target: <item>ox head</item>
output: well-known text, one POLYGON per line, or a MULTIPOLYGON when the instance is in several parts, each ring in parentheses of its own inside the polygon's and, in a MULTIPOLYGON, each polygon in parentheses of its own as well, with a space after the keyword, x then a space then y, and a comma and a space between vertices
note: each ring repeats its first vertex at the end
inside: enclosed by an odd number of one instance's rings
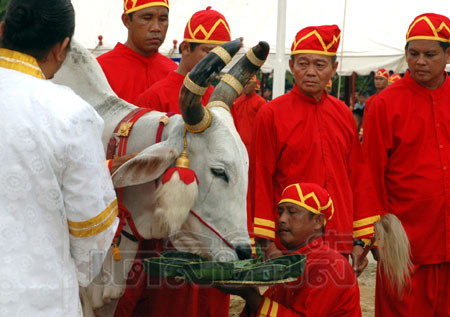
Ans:
MULTIPOLYGON (((241 92, 244 85, 259 69, 268 55, 269 47, 267 43, 261 42, 253 48, 224 76, 212 95, 206 108, 201 105, 201 97, 211 81, 230 60, 239 49, 241 44, 240 40, 235 40, 215 49, 207 56, 187 75, 180 93, 180 107, 184 124, 181 129, 186 129, 187 150, 190 158, 190 166, 195 172, 199 180, 198 193, 191 213, 186 214, 186 220, 181 222, 179 230, 170 232, 170 240, 177 249, 196 253, 212 259, 227 260, 249 257, 251 253, 247 224, 246 200, 248 180, 248 157, 245 147, 236 130, 230 111, 231 104, 241 92)), ((150 180, 145 174, 136 172, 144 165, 150 166, 145 157, 149 154, 145 152, 124 164, 114 175, 114 185, 129 184, 128 177, 134 174, 134 184, 144 183, 150 180)), ((182 139, 182 132, 170 134, 167 144, 176 144, 171 138, 182 139)), ((171 199, 176 199, 177 193, 173 193, 171 199)))

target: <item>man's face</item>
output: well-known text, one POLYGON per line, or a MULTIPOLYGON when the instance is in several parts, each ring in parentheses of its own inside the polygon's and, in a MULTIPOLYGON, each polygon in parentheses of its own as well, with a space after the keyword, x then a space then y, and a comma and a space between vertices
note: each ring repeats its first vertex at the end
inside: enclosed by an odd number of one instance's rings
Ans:
POLYGON ((316 237, 318 232, 321 232, 323 224, 323 215, 314 215, 309 211, 299 206, 292 203, 285 202, 278 205, 278 211, 277 228, 281 243, 289 250, 295 250, 303 247, 312 241, 316 237))
POLYGON ((378 76, 377 75, 374 79, 374 83, 375 87, 377 90, 381 90, 385 89, 388 85, 388 79, 384 77, 378 76))
POLYGON ((246 95, 251 95, 255 90, 258 82, 250 80, 244 87, 243 89, 243 93, 246 95))
POLYGON ((185 63, 187 70, 187 71, 191 71, 199 61, 203 59, 211 50, 217 46, 217 44, 208 44, 204 43, 197 45, 192 51, 190 48, 189 43, 186 42, 186 49, 182 49, 182 59, 183 63, 185 63))
POLYGON ((165 7, 159 6, 155 6, 142 9, 133 13, 132 18, 127 14, 122 15, 123 22, 128 30, 128 43, 132 49, 142 56, 148 56, 157 52, 162 43, 164 42, 168 27, 169 21, 168 16, 169 10, 165 7))
POLYGON ((419 84, 429 89, 437 89, 444 81, 444 72, 446 64, 450 63, 450 49, 443 50, 438 41, 428 40, 412 40, 405 49, 406 59, 411 77, 419 84))
POLYGON ((291 71, 294 77, 297 88, 302 92, 309 96, 320 98, 328 82, 335 73, 337 66, 337 62, 332 63, 332 57, 319 54, 296 54, 293 59, 290 59, 289 64, 291 71))

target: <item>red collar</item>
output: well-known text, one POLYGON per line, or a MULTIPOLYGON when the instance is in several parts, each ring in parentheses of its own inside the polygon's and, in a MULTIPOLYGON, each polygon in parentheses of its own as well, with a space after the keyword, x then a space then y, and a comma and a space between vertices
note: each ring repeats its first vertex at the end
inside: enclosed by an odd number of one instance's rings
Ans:
POLYGON ((146 64, 153 62, 155 58, 159 57, 161 55, 159 52, 155 52, 155 53, 147 57, 145 57, 139 54, 127 46, 121 43, 117 43, 115 47, 114 48, 115 51, 128 56, 132 58, 137 59, 143 63, 146 64))
POLYGON ((307 102, 311 104, 318 105, 323 103, 328 97, 327 93, 324 91, 322 94, 320 101, 316 101, 313 97, 308 96, 299 90, 295 84, 294 85, 291 91, 294 94, 300 97, 302 100, 307 102))

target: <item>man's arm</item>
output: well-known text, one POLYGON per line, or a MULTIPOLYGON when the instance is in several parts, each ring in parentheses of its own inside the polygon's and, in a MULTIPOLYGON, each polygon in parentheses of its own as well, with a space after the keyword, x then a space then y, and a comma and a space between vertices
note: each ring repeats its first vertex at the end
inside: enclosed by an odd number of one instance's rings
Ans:
POLYGON ((76 131, 75 135, 67 136, 68 143, 65 148, 65 167, 62 177, 62 187, 64 203, 70 236, 70 252, 76 264, 79 283, 83 286, 87 286, 90 282, 99 272, 106 253, 109 248, 118 224, 118 211, 116 198, 109 172, 105 165, 105 156, 101 139, 103 125, 101 120, 92 109, 85 110, 80 113, 76 131))

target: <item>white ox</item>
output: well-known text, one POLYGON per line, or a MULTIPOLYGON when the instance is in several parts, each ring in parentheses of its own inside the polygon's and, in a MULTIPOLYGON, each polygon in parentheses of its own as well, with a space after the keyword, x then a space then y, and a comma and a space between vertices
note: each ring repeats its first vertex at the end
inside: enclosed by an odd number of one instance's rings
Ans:
MULTIPOLYGON (((235 128, 232 117, 226 109, 219 107, 211 107, 212 121, 211 125, 204 133, 187 133, 190 163, 199 180, 198 195, 193 209, 216 233, 188 212, 168 220, 165 216, 155 212, 156 205, 154 193, 161 175, 172 165, 183 149, 184 121, 194 124, 199 120, 194 117, 188 118, 193 113, 204 112, 199 101, 200 97, 193 95, 183 87, 185 97, 180 98, 180 103, 188 102, 188 107, 180 107, 184 116, 176 115, 170 118, 169 124, 165 128, 160 143, 154 144, 158 123, 164 113, 153 111, 148 113, 137 121, 129 138, 128 153, 143 151, 119 168, 113 177, 114 187, 124 187, 124 202, 130 211, 140 235, 146 239, 168 237, 173 245, 179 250, 195 253, 216 260, 234 260, 249 256, 250 246, 246 223, 246 201, 248 166, 248 156, 244 146, 235 128)), ((117 124, 135 107, 116 96, 110 87, 100 67, 92 54, 80 45, 73 41, 70 53, 54 81, 68 86, 93 106, 106 123, 102 140, 106 150, 107 144, 117 124)), ((99 308, 107 304, 112 304, 108 309, 103 308, 103 315, 112 314, 118 299, 124 292, 126 278, 137 250, 138 244, 123 237, 120 246, 123 256, 123 261, 113 261, 110 250, 103 265, 103 271, 88 288, 89 299, 94 308, 99 308)), ((190 74, 196 73, 200 79, 206 71, 209 75, 199 84, 205 86, 212 76, 216 75, 225 64, 216 54, 212 58, 210 53, 190 74)), ((259 67, 252 65, 246 56, 240 66, 236 66, 234 72, 238 80, 243 84, 254 74, 259 67)), ((223 89, 217 89, 211 100, 221 100, 230 106, 237 94, 230 86, 223 89)), ((263 42, 254 48, 255 52, 249 58, 260 62, 266 58, 269 46, 263 42)), ((239 50, 239 40, 225 44, 231 56, 239 50)), ((177 200, 177 192, 169 199, 177 200)), ((127 225, 124 230, 131 232, 127 225)))

